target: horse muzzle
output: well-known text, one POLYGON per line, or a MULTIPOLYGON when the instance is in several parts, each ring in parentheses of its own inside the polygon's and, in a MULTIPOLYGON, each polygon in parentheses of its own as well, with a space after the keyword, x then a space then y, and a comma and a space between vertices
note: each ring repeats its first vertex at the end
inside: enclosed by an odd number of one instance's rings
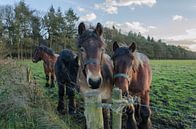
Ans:
POLYGON ((33 59, 32 60, 33 63, 37 63, 37 60, 33 59))
POLYGON ((88 79, 88 83, 92 89, 98 89, 100 86, 102 82, 102 79, 101 78, 94 80, 90 78, 88 79))

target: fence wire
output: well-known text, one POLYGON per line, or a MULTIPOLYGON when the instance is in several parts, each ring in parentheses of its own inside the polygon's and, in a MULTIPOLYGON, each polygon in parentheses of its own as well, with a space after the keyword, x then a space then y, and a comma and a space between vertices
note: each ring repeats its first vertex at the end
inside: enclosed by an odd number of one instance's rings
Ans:
MULTIPOLYGON (((193 115, 185 114, 179 111, 173 110, 171 110, 164 108, 159 107, 155 104, 151 102, 151 105, 149 106, 141 104, 138 99, 140 98, 136 97, 127 97, 120 100, 111 100, 116 102, 114 103, 119 103, 117 107, 116 105, 115 108, 112 103, 102 103, 101 105, 97 105, 99 109, 100 108, 104 108, 109 109, 114 112, 117 113, 126 113, 125 107, 129 106, 130 105, 138 105, 144 107, 150 107, 150 109, 152 109, 154 115, 158 115, 162 116, 166 115, 164 113, 170 114, 171 117, 180 116, 181 116, 183 120, 182 121, 186 122, 190 127, 192 129, 195 127, 196 121, 196 116, 194 113, 193 115), (189 120, 186 120, 187 119, 189 120)), ((65 86, 65 88, 65 89, 67 88, 75 92, 76 97, 80 98, 81 101, 77 101, 77 105, 76 110, 77 110, 75 115, 78 120, 77 121, 78 123, 82 123, 85 122, 84 111, 84 100, 81 99, 83 95, 75 88, 67 86, 66 85, 59 82, 57 83, 59 83, 65 86)), ((78 84, 72 81, 71 80, 70 84, 78 88, 79 86, 78 84)), ((155 128, 159 128, 159 126, 155 124, 155 125, 152 126, 155 128)), ((153 94, 154 97, 155 95, 158 99, 159 98, 157 95, 153 94)), ((196 110, 196 108, 193 109, 196 110)))

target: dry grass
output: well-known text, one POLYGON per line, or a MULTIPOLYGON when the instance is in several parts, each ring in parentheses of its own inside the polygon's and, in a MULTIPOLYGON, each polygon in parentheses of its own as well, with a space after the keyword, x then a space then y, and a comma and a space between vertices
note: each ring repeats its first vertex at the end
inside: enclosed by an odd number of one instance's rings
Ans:
POLYGON ((0 118, 0 128, 7 129, 62 129, 66 129, 68 128, 66 123, 61 119, 59 117, 56 113, 55 115, 54 107, 50 102, 50 98, 44 95, 43 89, 39 87, 35 81, 33 81, 30 83, 27 82, 26 73, 26 68, 23 66, 17 66, 14 61, 10 60, 9 61, 1 60, 0 63, 0 118))

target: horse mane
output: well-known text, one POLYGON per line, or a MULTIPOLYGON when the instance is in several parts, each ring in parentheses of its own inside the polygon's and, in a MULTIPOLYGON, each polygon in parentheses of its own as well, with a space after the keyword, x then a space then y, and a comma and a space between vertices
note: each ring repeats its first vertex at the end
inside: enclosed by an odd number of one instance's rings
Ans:
POLYGON ((77 55, 71 50, 69 49, 65 49, 61 51, 60 54, 61 59, 65 62, 69 62, 75 59, 77 55))
POLYGON ((136 52, 133 53, 133 68, 134 70, 138 70, 139 66, 143 67, 143 62, 142 58, 143 54, 140 53, 136 51, 136 52))
POLYGON ((54 56, 55 53, 54 52, 51 48, 49 48, 44 45, 40 45, 39 48, 41 48, 41 50, 42 50, 48 54, 54 56))

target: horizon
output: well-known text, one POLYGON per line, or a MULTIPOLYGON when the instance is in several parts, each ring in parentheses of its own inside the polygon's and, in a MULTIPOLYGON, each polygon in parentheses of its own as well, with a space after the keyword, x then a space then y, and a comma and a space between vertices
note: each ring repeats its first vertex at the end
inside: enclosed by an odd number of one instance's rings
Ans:
MULTIPOLYGON (((113 24, 117 29, 121 29, 122 33, 126 34, 131 31, 138 33, 140 32, 143 36, 147 37, 148 35, 156 40, 160 39, 168 44, 177 46, 179 45, 182 47, 190 50, 196 52, 196 1, 192 0, 187 1, 185 0, 177 1, 179 0, 168 1, 170 0, 126 0, 100 0, 102 1, 95 0, 84 2, 80 0, 40 0, 42 1, 34 0, 23 0, 28 5, 30 9, 35 9, 42 13, 47 12, 52 5, 56 10, 59 6, 63 12, 71 7, 80 19, 78 20, 91 23, 94 25, 98 22, 102 23, 104 27, 112 28, 113 24)), ((13 6, 21 0, 0 0, 0 6, 7 5, 11 5, 13 6)))

